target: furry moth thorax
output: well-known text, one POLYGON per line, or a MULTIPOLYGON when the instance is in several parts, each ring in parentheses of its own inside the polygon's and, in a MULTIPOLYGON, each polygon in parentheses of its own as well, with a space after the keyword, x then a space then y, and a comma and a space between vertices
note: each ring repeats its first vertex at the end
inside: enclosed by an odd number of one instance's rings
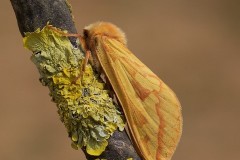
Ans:
POLYGON ((116 39, 117 40, 125 45, 126 45, 127 42, 125 34, 122 30, 115 25, 111 23, 107 22, 97 22, 92 24, 91 24, 85 27, 84 30, 84 37, 87 42, 87 43, 91 45, 91 43, 94 39, 95 37, 99 35, 102 36, 106 36, 110 38, 116 39))

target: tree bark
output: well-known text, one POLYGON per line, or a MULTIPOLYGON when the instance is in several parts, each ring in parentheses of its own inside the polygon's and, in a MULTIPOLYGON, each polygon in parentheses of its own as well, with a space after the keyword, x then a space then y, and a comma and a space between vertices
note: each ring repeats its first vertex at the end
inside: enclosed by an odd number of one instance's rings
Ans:
MULTIPOLYGON (((18 26, 21 34, 23 37, 25 32, 32 32, 39 28, 43 28, 48 22, 55 27, 60 28, 66 30, 70 33, 77 33, 77 31, 74 24, 69 6, 65 0, 11 0, 11 3, 14 10, 18 22, 18 26)), ((126 131, 121 132, 117 130, 109 140, 109 144, 103 154, 97 157, 88 155, 83 147, 83 150, 88 160, 92 160, 97 158, 101 159, 114 160, 125 160, 128 158, 132 158, 135 160, 140 160, 140 158, 134 149, 130 140, 126 132, 126 131)), ((76 46, 75 38, 71 37, 70 40, 73 45, 76 46)))

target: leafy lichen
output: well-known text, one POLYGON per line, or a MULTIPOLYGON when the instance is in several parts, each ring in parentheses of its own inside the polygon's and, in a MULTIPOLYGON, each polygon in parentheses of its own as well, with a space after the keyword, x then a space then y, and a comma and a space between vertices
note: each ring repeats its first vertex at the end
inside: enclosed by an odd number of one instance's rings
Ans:
POLYGON ((98 156, 103 152, 108 144, 108 139, 116 129, 123 130, 124 128, 124 124, 121 113, 116 108, 112 99, 108 94, 108 90, 104 89, 104 84, 100 79, 93 71, 91 65, 87 64, 85 71, 81 73, 81 69, 84 57, 80 50, 73 47, 68 38, 62 35, 57 28, 53 29, 48 26, 48 25, 41 30, 39 29, 31 33, 26 33, 25 39, 23 39, 25 47, 33 52, 31 59, 34 62, 38 69, 40 74, 40 79, 43 85, 48 86, 52 99, 57 105, 59 115, 61 120, 65 125, 72 141, 72 147, 77 149, 79 148, 86 147, 87 154, 98 156), (79 78, 78 78, 80 74, 83 75, 79 78))

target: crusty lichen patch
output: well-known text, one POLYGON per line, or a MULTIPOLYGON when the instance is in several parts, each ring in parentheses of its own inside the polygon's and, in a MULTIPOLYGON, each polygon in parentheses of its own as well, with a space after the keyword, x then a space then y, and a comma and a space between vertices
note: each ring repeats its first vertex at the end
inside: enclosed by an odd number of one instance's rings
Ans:
POLYGON ((91 65, 87 65, 84 73, 81 74, 81 69, 84 57, 82 53, 77 49, 73 47, 68 38, 57 32, 58 29, 53 30, 46 26, 41 30, 39 29, 32 33, 26 33, 26 37, 23 39, 25 47, 33 52, 31 59, 37 67, 40 74, 40 79, 43 85, 48 86, 52 99, 57 105, 61 121, 64 123, 71 138, 73 148, 79 148, 86 147, 87 154, 99 156, 103 152, 108 144, 107 140, 113 133, 117 129, 124 130, 124 123, 122 119, 122 116, 115 106, 112 99, 108 94, 108 90, 104 90, 104 83, 100 79, 93 71, 91 65), (80 74, 83 75, 79 78, 78 78, 80 74))

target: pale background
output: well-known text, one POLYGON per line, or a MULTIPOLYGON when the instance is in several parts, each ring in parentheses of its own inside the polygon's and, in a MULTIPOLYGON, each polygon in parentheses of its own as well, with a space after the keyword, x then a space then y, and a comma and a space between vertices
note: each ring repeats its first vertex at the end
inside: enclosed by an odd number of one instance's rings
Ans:
MULTIPOLYGON (((172 160, 240 160, 240 106, 239 102, 240 96, 240 1, 226 0, 177 0, 171 1, 151 0, 147 1, 139 0, 94 0, 90 1, 76 0, 71 0, 77 28, 80 32, 84 26, 96 21, 109 21, 115 23, 124 30, 127 35, 129 48, 176 92, 182 104, 184 120, 183 137, 172 160)), ((72 149, 65 129, 58 116, 55 104, 50 101, 48 89, 40 84, 38 80, 39 75, 34 65, 29 59, 31 53, 22 47, 22 38, 19 33, 14 13, 9 1, 1 0, 0 5, 0 111, 0 160, 83 160, 83 153, 72 149)))

